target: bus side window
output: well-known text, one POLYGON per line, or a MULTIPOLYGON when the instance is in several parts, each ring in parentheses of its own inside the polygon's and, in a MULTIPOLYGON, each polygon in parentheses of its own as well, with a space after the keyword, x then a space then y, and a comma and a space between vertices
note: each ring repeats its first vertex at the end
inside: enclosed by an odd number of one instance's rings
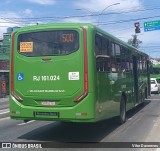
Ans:
POLYGON ((95 52, 96 56, 99 55, 103 54, 102 53, 102 38, 97 34, 96 33, 95 40, 95 52))
POLYGON ((108 55, 109 56, 110 55, 109 48, 109 40, 108 39, 103 37, 102 40, 102 54, 104 55, 108 55))
POLYGON ((109 50, 109 40, 106 38, 100 35, 96 34, 95 37, 95 52, 96 56, 99 55, 108 55, 109 56, 110 55, 109 50))
POLYGON ((133 68, 133 64, 132 61, 133 61, 131 57, 131 52, 126 48, 122 46, 121 49, 121 57, 122 59, 121 68, 123 72, 132 72, 133 68))
POLYGON ((102 56, 97 56, 96 61, 96 68, 98 72, 110 72, 111 67, 110 63, 110 59, 102 56))
POLYGON ((121 49, 120 45, 113 42, 111 42, 111 61, 112 67, 111 65, 112 69, 112 72, 121 72, 121 49))
POLYGON ((96 63, 96 68, 98 72, 110 72, 111 67, 110 63, 109 48, 109 40, 106 38, 100 35, 96 34, 95 37, 95 47, 96 63))
POLYGON ((120 46, 117 44, 115 44, 115 54, 116 56, 120 56, 120 46))
POLYGON ((146 75, 147 71, 147 60, 144 56, 143 58, 143 71, 146 75))
POLYGON ((114 57, 115 55, 115 46, 113 42, 111 45, 111 56, 114 57))

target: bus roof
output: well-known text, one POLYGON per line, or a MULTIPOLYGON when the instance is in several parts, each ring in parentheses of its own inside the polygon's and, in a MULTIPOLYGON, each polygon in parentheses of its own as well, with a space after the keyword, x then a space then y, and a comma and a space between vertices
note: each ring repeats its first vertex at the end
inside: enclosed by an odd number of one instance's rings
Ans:
POLYGON ((112 35, 96 26, 89 23, 53 23, 49 24, 41 24, 29 26, 27 26, 20 28, 17 29, 13 32, 21 32, 29 30, 39 29, 50 28, 48 27, 63 28, 65 27, 70 28, 68 27, 72 28, 74 27, 76 28, 82 26, 86 26, 86 27, 95 29, 101 33, 103 33, 110 37, 111 39, 124 46, 125 47, 129 48, 130 49, 136 53, 138 53, 147 57, 150 57, 145 53, 144 53, 138 49, 121 40, 112 35))

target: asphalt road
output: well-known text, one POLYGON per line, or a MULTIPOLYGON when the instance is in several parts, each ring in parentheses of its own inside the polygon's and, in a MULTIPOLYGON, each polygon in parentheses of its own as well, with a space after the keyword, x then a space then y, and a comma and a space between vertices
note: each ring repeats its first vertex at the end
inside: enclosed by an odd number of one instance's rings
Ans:
POLYGON ((6 109, 10 108, 9 107, 9 100, 8 96, 5 98, 0 98, 0 111, 6 109))
MULTIPOLYGON (((137 107, 127 113, 127 121, 122 125, 117 125, 117 118, 110 119, 102 122, 86 124, 66 123, 57 122, 39 121, 30 121, 27 123, 23 123, 23 121, 19 121, 10 119, 9 117, 0 119, 0 142, 45 142, 43 141, 52 142, 60 142, 62 146, 67 144, 63 142, 72 142, 80 144, 79 142, 90 142, 91 144, 94 142, 160 142, 160 135, 158 134, 160 130, 160 95, 152 95, 151 99, 146 101, 144 104, 137 107)), ((139 148, 135 149, 128 148, 126 149, 117 149, 125 151, 132 150, 143 151, 143 148, 139 148)), ((94 150, 114 150, 116 149, 103 148, 99 149, 95 147, 94 150)), ((93 150, 90 147, 85 150, 93 150)), ((74 148, 68 150, 79 150, 74 148)), ((157 149, 152 149, 152 151, 156 150, 157 149)), ((54 149, 59 151, 60 149, 54 149)), ((47 150, 52 150, 51 148, 47 150)), ((147 149, 150 151, 151 149, 147 149)))

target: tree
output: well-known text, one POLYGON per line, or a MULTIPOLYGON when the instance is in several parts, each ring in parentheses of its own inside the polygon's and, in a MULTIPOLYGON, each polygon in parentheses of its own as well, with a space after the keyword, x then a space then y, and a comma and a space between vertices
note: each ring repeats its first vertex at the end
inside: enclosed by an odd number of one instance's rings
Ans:
POLYGON ((141 41, 137 38, 137 35, 132 35, 133 38, 130 38, 127 43, 137 48, 139 48, 141 43, 143 42, 141 41))

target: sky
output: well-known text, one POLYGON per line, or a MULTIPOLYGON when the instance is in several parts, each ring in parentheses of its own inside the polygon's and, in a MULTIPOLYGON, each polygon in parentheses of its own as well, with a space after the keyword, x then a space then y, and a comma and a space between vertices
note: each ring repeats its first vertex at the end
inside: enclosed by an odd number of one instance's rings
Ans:
POLYGON ((0 7, 1 5, 0 14, 0 38, 2 38, 4 33, 6 33, 8 27, 20 26, 19 27, 34 25, 38 23, 39 24, 53 23, 72 22, 79 22, 90 23, 95 25, 109 33, 113 35, 126 42, 135 34, 135 30, 134 23, 138 22, 140 23, 141 33, 137 34, 138 38, 142 43, 139 49, 147 54, 151 57, 156 58, 160 58, 160 30, 157 30, 145 32, 144 29, 144 22, 156 21, 160 20, 160 0, 0 0, 0 7))

